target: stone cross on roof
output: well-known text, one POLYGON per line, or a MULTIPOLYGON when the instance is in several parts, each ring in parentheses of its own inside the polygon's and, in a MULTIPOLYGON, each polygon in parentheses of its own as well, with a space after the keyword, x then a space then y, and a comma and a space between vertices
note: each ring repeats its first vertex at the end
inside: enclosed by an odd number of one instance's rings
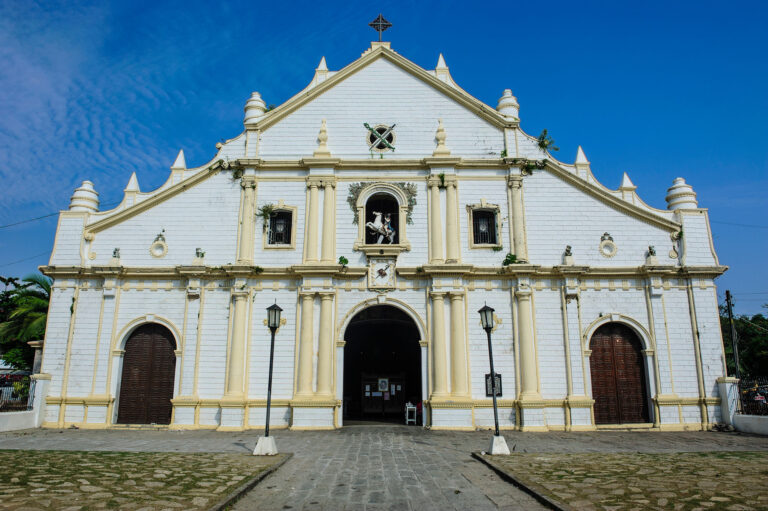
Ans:
POLYGON ((383 41, 382 40, 382 33, 387 29, 393 25, 385 19, 380 13, 377 18, 368 25, 374 28, 379 34, 379 42, 383 41))

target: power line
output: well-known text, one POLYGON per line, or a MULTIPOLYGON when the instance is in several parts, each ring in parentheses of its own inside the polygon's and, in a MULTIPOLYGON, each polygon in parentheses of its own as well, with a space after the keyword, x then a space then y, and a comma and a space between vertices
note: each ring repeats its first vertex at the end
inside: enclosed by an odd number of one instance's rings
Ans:
MULTIPOLYGON (((57 211, 42 216, 31 218, 8 224, 4 225, 0 225, 0 229, 8 228, 14 226, 32 222, 58 215, 61 211, 57 211)), ((117 201, 115 202, 109 203, 101 205, 101 207, 109 207, 117 205, 122 201, 117 201)))
POLYGON ((50 253, 50 251, 46 251, 39 254, 34 255, 23 259, 2 264, 0 264, 0 267, 5 267, 13 265, 33 259, 37 258, 50 253))
POLYGON ((57 213, 52 213, 38 217, 33 218, 24 220, 9 224, 4 225, 0 225, 0 229, 2 229, 35 221, 54 216, 59 214, 59 212, 55 212, 57 213))

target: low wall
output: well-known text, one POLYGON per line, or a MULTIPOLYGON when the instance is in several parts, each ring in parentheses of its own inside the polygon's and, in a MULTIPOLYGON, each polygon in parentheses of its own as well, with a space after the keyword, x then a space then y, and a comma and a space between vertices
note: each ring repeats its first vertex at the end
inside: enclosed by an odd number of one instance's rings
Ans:
POLYGON ((45 398, 50 380, 48 375, 35 374, 31 377, 37 380, 35 387, 35 391, 33 405, 33 409, 28 411, 12 412, 0 412, 0 432, 34 428, 40 427, 44 415, 45 403, 45 398))
POLYGON ((32 410, 28 411, 12 412, 4 412, 0 413, 0 432, 32 428, 37 427, 36 421, 37 415, 37 410, 32 410))
POLYGON ((741 432, 758 434, 763 435, 768 435, 768 416, 735 414, 734 417, 734 426, 736 430, 741 432))

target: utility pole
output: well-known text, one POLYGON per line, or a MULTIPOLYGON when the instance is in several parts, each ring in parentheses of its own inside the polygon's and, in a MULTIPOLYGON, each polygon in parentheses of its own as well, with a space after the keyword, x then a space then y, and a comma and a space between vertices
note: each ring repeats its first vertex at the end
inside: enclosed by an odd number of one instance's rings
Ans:
POLYGON ((739 359, 737 334, 733 318, 733 303, 732 296, 729 290, 726 290, 726 302, 728 313, 731 332, 732 347, 735 365, 735 377, 740 379, 739 359))

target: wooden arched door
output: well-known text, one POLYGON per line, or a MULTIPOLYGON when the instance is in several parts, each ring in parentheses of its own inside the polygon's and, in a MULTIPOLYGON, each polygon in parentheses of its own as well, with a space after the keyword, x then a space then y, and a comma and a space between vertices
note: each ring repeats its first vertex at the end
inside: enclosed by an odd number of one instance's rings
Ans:
POLYGON ((173 389, 175 373, 175 344, 171 332, 160 324, 146 324, 137 328, 126 341, 118 406, 118 423, 131 424, 170 424, 171 420, 173 389))
POLYGON ((627 326, 617 323, 609 323, 600 327, 592 337, 590 346, 591 352, 590 361, 592 388, 592 394, 595 401, 594 412, 596 424, 625 424, 649 422, 644 358, 640 341, 635 333, 627 326))

